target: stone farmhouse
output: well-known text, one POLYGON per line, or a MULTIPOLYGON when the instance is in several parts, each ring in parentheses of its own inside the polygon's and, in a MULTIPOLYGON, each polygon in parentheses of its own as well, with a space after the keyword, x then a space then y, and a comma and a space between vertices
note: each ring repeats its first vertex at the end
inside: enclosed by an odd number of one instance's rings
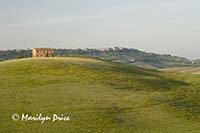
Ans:
POLYGON ((32 57, 53 57, 53 49, 51 48, 33 48, 32 51, 32 57))

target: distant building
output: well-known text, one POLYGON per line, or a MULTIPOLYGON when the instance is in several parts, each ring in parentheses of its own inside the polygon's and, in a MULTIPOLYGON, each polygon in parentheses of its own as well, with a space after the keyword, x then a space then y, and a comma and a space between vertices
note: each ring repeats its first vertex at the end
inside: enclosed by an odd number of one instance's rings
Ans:
POLYGON ((137 61, 134 59, 129 60, 132 62, 133 62, 137 61))
POLYGON ((36 48, 32 49, 32 57, 53 57, 53 49, 49 48, 36 48))

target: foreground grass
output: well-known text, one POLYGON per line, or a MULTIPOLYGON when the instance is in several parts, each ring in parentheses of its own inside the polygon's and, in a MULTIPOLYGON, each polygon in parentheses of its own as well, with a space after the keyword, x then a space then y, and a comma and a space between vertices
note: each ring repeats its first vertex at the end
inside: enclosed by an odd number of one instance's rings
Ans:
POLYGON ((178 75, 168 74, 153 70, 148 70, 135 67, 131 67, 116 63, 111 63, 93 59, 85 58, 67 57, 65 58, 48 58, 26 59, 8 61, 0 63, 0 132, 101 132, 136 132, 140 133, 145 132, 149 133, 164 132, 168 133, 198 132, 200 128, 199 124, 200 108, 200 75, 178 75), (43 124, 36 122, 30 122, 12 121, 11 117, 13 113, 26 113, 32 115, 39 113, 50 115, 54 113, 59 114, 66 114, 72 118, 69 122, 47 122, 43 124))

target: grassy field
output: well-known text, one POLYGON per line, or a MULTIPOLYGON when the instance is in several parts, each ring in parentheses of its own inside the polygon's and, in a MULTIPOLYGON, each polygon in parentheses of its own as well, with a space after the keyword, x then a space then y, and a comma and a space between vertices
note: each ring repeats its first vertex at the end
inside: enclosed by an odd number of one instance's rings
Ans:
POLYGON ((125 132, 136 133, 198 133, 200 129, 200 75, 174 74, 128 66, 117 63, 112 63, 94 59, 73 57, 57 57, 53 58, 43 58, 23 59, 0 62, 0 132, 22 132, 26 133, 33 132, 37 133, 42 132, 55 132, 59 133, 64 132, 90 132, 94 133, 113 132, 121 133, 125 132), (65 114, 71 117, 69 122, 54 122, 50 121, 43 123, 30 121, 26 122, 18 121, 13 121, 11 117, 13 113, 34 115, 41 113, 45 115, 58 114, 65 114))
POLYGON ((200 67, 196 66, 198 67, 176 67, 172 68, 160 69, 161 71, 172 72, 179 73, 194 74, 200 74, 200 67))

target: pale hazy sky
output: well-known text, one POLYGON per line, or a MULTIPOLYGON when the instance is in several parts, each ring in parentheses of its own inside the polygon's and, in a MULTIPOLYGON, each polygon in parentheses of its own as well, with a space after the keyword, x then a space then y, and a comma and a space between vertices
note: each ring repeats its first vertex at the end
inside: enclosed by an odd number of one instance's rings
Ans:
POLYGON ((187 57, 192 59, 196 58, 200 58, 200 0, 0 0, 0 49, 26 48, 41 47, 70 48, 96 48, 116 46, 129 47, 136 48, 150 52, 163 53, 187 57))

